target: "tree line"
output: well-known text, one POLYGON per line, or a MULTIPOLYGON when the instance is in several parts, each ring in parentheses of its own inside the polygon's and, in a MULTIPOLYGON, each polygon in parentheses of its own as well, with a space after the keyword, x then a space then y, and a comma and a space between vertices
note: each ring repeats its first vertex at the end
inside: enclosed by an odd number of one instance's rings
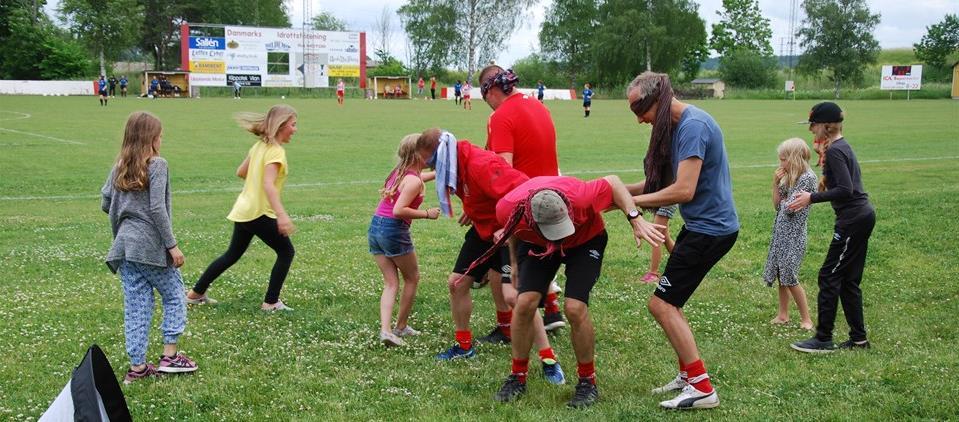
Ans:
MULTIPOLYGON (((773 88, 780 65, 772 52, 770 20, 762 15, 757 0, 724 0, 718 21, 708 31, 694 0, 554 0, 545 12, 546 19, 538 30, 539 50, 513 64, 528 79, 541 79, 553 87, 569 87, 588 81, 599 87, 615 87, 643 70, 665 71, 681 82, 695 78, 712 50, 719 55, 719 75, 731 86, 750 88, 773 88)), ((179 66, 179 25, 184 21, 256 26, 291 27, 283 0, 61 0, 54 23, 42 10, 45 0, 5 0, 0 6, 0 79, 56 79, 105 74, 109 62, 133 59, 149 59, 157 69, 168 70, 179 66)), ((494 59, 515 32, 526 27, 534 9, 542 6, 538 0, 409 0, 395 11, 384 8, 372 28, 354 28, 327 11, 314 16, 309 25, 318 30, 366 30, 379 68, 373 73, 421 75, 447 73, 450 68, 461 69, 466 79, 474 80, 477 70, 494 59), (391 51, 393 13, 397 14, 408 45, 405 63, 391 51)), ((841 86, 862 84, 864 68, 875 63, 880 49, 873 33, 882 16, 870 10, 865 0, 804 0, 801 7, 805 17, 796 33, 802 52, 796 70, 802 74, 824 76, 834 83, 837 96, 841 86)), ((959 17, 949 14, 940 23, 927 27, 927 33, 915 47, 915 56, 944 75, 959 48, 959 17)))

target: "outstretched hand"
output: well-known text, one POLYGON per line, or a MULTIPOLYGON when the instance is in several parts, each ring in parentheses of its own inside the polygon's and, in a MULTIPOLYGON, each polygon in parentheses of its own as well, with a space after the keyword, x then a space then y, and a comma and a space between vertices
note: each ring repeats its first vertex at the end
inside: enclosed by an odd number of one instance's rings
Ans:
POLYGON ((665 225, 651 223, 641 218, 636 218, 630 221, 633 228, 633 232, 637 243, 637 247, 641 246, 643 240, 655 247, 659 247, 665 239, 665 236, 662 231, 666 229, 665 225))

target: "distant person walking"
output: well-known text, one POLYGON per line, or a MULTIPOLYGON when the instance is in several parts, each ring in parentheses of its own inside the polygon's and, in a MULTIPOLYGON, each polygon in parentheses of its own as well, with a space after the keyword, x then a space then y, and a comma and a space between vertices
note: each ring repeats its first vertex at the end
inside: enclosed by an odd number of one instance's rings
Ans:
POLYGON ((810 131, 821 145, 825 158, 823 166, 823 176, 815 193, 799 192, 788 206, 790 211, 797 212, 815 203, 830 201, 836 215, 833 236, 824 262, 819 273, 818 318, 815 337, 792 344, 792 348, 803 352, 818 353, 832 352, 837 347, 832 340, 837 304, 841 301, 847 323, 850 330, 848 340, 838 345, 840 349, 870 349, 864 322, 861 285, 869 240, 876 222, 875 212, 863 187, 860 167, 855 154, 842 133, 844 115, 837 103, 823 102, 814 106, 810 112, 808 122, 810 131))
POLYGON ((435 76, 431 76, 430 80, 430 84, 431 100, 435 100, 436 98, 436 80, 435 76))
POLYGON ((119 80, 120 89, 121 93, 121 97, 127 97, 128 80, 127 78, 124 74, 119 80))
POLYGON ((101 106, 107 106, 108 98, 108 83, 103 75, 98 78, 97 84, 99 100, 101 106))
POLYGON ((591 101, 593 94, 590 83, 586 83, 582 94, 583 98, 584 118, 588 118, 590 115, 591 101))
POLYGON ((236 115, 237 122, 245 129, 259 138, 236 171, 237 176, 244 179, 244 186, 227 219, 234 222, 233 233, 228 250, 209 265, 188 294, 187 301, 191 304, 216 303, 205 295, 212 282, 240 259, 255 236, 276 252, 277 257, 270 275, 268 288, 260 308, 265 311, 281 310, 293 311, 278 298, 294 257, 294 248, 289 237, 295 232, 295 228, 281 201, 281 196, 288 172, 286 152, 283 146, 289 142, 297 130, 297 115, 295 110, 287 105, 275 105, 266 114, 242 113, 236 115))
POLYGON ((338 79, 338 82, 336 86, 336 90, 337 102, 340 107, 344 104, 345 90, 345 84, 342 79, 338 79))
POLYGON ((455 84, 454 85, 454 93, 455 103, 457 106, 460 105, 462 92, 462 84, 460 80, 457 80, 455 84))
POLYGON ((467 80, 464 85, 463 90, 463 105, 464 109, 468 110, 472 110, 471 103, 471 95, 472 87, 471 83, 467 80))
POLYGON ((541 103, 544 102, 544 93, 546 88, 542 80, 539 80, 537 84, 537 98, 541 103))
POLYGON ((417 83, 417 97, 423 96, 425 100, 427 98, 424 96, 424 92, 425 82, 422 76, 420 76, 417 83))
POLYGON ((112 76, 108 79, 109 89, 109 96, 115 98, 116 94, 116 88, 118 81, 115 75, 110 75, 112 76))
POLYGON ((158 372, 171 373, 193 372, 198 368, 195 362, 177 350, 178 339, 185 329, 187 322, 183 283, 179 269, 184 263, 184 256, 179 248, 172 229, 172 204, 167 161, 159 156, 162 139, 162 126, 159 119, 147 112, 134 112, 127 120, 120 152, 101 190, 101 209, 109 215, 113 240, 105 261, 112 272, 119 273, 124 293, 124 330, 130 367, 124 378, 126 384, 153 376, 158 372), (163 350, 156 366, 145 361, 154 306, 154 289, 160 294, 163 311, 163 350))

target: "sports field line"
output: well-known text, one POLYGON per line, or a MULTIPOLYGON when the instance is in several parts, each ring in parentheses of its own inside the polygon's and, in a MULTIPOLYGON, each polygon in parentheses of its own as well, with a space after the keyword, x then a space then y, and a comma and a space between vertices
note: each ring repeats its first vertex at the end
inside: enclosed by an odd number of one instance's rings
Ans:
MULTIPOLYGON (((3 131, 42 138, 64 143, 76 145, 86 145, 85 143, 77 141, 63 139, 35 133, 15 130, 14 129, 0 128, 3 131)), ((11 111, 6 111, 0 110, 0 113, 7 113, 19 115, 19 117, 9 118, 0 118, 0 121, 19 120, 27 119, 33 116, 27 113, 11 111)), ((0 146, 4 146, 1 143, 0 146)))
MULTIPOLYGON (((60 195, 38 196, 0 196, 0 201, 64 200, 81 200, 100 199, 99 195, 60 195)), ((383 182, 381 178, 376 180, 364 180, 342 181, 287 184, 285 189, 294 189, 330 186, 379 184, 383 182)), ((941 157, 926 157, 864 160, 860 160, 859 164, 922 161, 959 160, 959 156, 943 156, 941 157)), ((238 192, 242 189, 236 185, 229 187, 176 190, 172 193, 179 195, 228 192, 238 192)), ((616 169, 612 170, 588 170, 564 172, 564 175, 593 174, 613 174, 642 172, 642 169, 616 169)), ((773 168, 779 164, 768 164, 738 165, 732 165, 730 169, 767 168, 773 168)))
POLYGON ((0 110, 0 113, 6 113, 15 114, 19 115, 19 117, 9 118, 0 118, 0 121, 17 120, 27 119, 32 117, 33 116, 27 113, 26 113, 11 111, 0 110))

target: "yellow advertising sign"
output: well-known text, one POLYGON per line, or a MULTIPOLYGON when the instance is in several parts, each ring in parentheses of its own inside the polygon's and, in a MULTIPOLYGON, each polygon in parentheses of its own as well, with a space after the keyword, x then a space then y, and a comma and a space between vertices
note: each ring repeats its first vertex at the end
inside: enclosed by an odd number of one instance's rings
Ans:
POLYGON ((225 74, 225 62, 221 61, 201 61, 198 60, 194 61, 189 61, 189 70, 196 73, 225 74))
POLYGON ((359 65, 328 65, 328 77, 360 77, 360 69, 359 65))

